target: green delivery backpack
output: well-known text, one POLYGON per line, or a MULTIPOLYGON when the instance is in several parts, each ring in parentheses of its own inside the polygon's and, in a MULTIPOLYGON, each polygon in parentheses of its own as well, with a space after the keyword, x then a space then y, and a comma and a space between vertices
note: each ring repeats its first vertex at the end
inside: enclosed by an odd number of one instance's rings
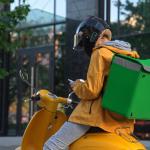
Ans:
POLYGON ((119 55, 115 55, 113 58, 110 70, 108 79, 104 93, 102 101, 102 106, 105 108, 122 115, 130 119, 150 120, 150 59, 144 60, 128 57, 130 56, 119 55))

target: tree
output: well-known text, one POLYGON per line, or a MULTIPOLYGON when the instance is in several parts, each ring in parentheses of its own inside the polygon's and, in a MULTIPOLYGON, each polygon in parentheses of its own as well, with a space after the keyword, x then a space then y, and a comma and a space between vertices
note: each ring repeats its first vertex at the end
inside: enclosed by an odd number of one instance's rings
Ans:
MULTIPOLYGON (((126 3, 124 4, 122 3, 120 4, 121 8, 121 14, 124 15, 125 18, 122 22, 121 20, 120 29, 120 34, 125 34, 133 32, 139 33, 144 32, 150 31, 150 1, 148 0, 143 1, 139 0, 135 6, 134 3, 129 1, 130 0, 126 0, 126 3)), ((113 23, 112 26, 114 30, 114 33, 116 36, 117 32, 117 27, 116 29, 117 23, 113 23)), ((118 7, 118 3, 116 3, 115 6, 118 7)))
POLYGON ((137 5, 135 5, 131 2, 128 1, 130 0, 126 0, 126 5, 124 7, 125 9, 128 13, 129 14, 125 13, 123 14, 126 15, 126 19, 132 28, 136 31, 149 31, 150 29, 150 12, 149 14, 150 10, 150 1, 146 0, 147 1, 139 1, 138 0, 137 5))
MULTIPOLYGON (((29 11, 29 5, 25 5, 25 0, 23 0, 23 4, 22 4, 14 9, 15 10, 10 11, 10 4, 14 2, 14 0, 1 0, 0 5, 1 6, 0 9, 0 53, 5 53, 9 54, 14 52, 16 49, 19 43, 17 42, 11 42, 11 35, 15 29, 17 25, 21 20, 25 19, 25 18, 29 11)), ((8 71, 7 73, 6 68, 0 68, 0 79, 2 79, 6 76, 8 75, 8 71)), ((0 60, 0 67, 2 63, 2 60, 0 60)))
MULTIPOLYGON (((126 2, 125 4, 121 4, 121 14, 124 15, 125 19, 120 22, 120 35, 117 37, 115 38, 119 38, 122 39, 131 43, 133 47, 134 48, 139 51, 139 52, 143 58, 150 57, 150 51, 149 53, 150 44, 148 41, 148 40, 150 36, 150 0, 139 0, 136 5, 128 0, 126 0, 126 2)), ((114 22, 116 23, 112 23, 112 30, 114 35, 116 36, 117 34, 118 28, 117 30, 118 24, 118 23, 114 22)), ((116 6, 118 5, 117 3, 116 6)))

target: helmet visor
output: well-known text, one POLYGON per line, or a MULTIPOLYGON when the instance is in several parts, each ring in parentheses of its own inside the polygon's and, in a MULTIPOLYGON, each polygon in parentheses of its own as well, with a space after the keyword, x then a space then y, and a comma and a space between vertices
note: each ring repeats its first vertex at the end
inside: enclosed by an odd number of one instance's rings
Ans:
POLYGON ((79 31, 81 32, 79 32, 74 35, 74 39, 73 50, 75 50, 82 49, 83 45, 82 46, 82 41, 83 37, 82 39, 83 33, 84 32, 79 31))

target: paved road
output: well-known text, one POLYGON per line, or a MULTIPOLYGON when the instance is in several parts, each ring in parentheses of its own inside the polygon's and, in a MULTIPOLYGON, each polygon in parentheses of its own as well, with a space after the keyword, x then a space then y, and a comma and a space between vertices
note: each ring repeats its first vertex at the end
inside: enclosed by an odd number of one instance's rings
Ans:
MULTIPOLYGON (((0 150, 15 150, 16 148, 16 146, 6 147, 1 147, 0 145, 0 150)), ((150 150, 150 146, 149 148, 146 150, 150 150)))
MULTIPOLYGON (((15 150, 21 142, 21 137, 0 137, 0 150, 15 150)), ((147 148, 147 150, 150 150, 150 141, 141 141, 147 148)))
POLYGON ((21 137, 0 137, 0 150, 15 150, 21 142, 21 137))
POLYGON ((150 150, 150 141, 140 141, 146 146, 147 150, 150 150))
MULTIPOLYGON (((0 145, 0 150, 15 150, 16 146, 6 147, 1 147, 0 145)), ((150 150, 150 146, 149 148, 146 150, 150 150)))
POLYGON ((0 150, 15 150, 17 146, 5 147, 1 147, 0 145, 0 150))

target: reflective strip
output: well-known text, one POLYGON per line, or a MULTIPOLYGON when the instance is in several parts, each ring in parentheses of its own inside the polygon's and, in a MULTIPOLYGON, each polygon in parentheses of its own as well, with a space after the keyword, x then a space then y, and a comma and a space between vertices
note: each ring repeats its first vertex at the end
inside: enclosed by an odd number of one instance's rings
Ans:
POLYGON ((82 39, 83 32, 79 31, 81 32, 75 34, 74 37, 73 49, 74 49, 78 46, 82 39))
POLYGON ((148 72, 150 72, 150 67, 148 66, 143 66, 144 70, 148 72))
POLYGON ((78 38, 76 34, 75 33, 74 38, 73 49, 77 46, 78 42, 78 38))
POLYGON ((114 61, 113 59, 113 63, 118 64, 122 66, 131 70, 138 71, 141 69, 141 65, 137 63, 130 61, 126 59, 125 59, 115 56, 114 61))

